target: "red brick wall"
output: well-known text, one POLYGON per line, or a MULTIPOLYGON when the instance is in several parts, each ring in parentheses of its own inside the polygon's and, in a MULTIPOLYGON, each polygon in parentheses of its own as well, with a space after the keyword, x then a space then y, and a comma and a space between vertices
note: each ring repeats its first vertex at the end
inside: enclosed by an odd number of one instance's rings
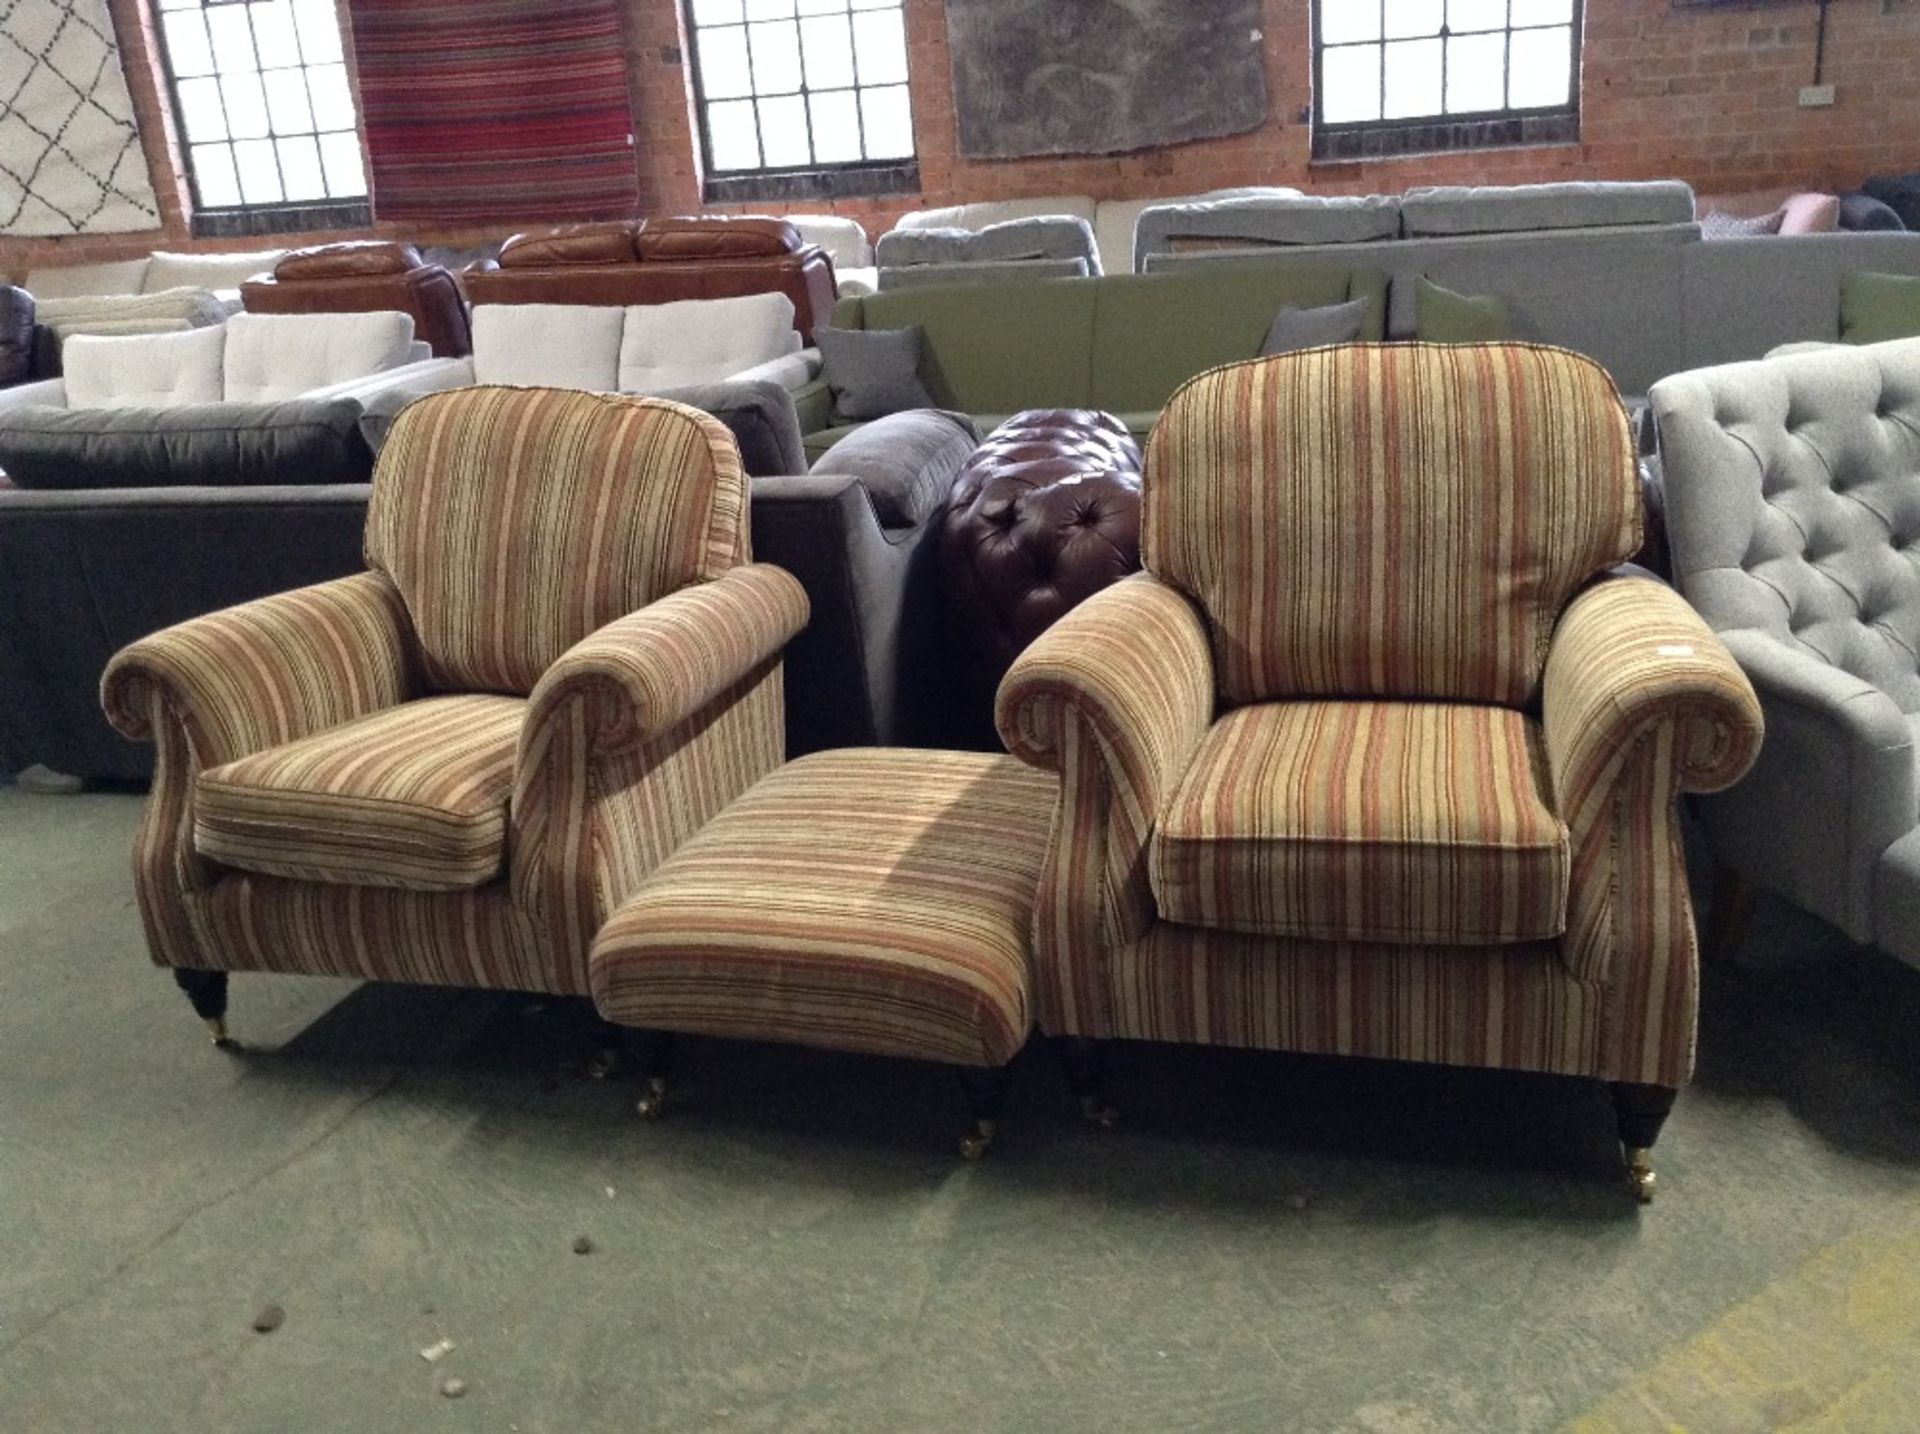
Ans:
MULTIPOLYGON (((957 156, 943 0, 906 0, 922 190, 920 196, 820 204, 860 218, 877 233, 904 209, 1018 195, 1081 194, 1107 198, 1169 194, 1251 183, 1288 184, 1326 192, 1396 191, 1416 183, 1678 176, 1710 194, 1793 186, 1846 189, 1870 173, 1920 168, 1920 106, 1913 80, 1920 72, 1920 0, 1850 0, 1831 9, 1826 79, 1838 87, 1839 105, 1829 110, 1800 111, 1796 92, 1813 79, 1813 5, 1676 11, 1669 0, 1588 0, 1581 144, 1330 166, 1309 164, 1307 107, 1310 81, 1309 0, 1267 0, 1265 39, 1271 120, 1253 134, 1116 157, 973 163, 957 156)), ((701 207, 677 0, 629 0, 637 164, 646 212, 688 212, 701 207)), ((111 0, 163 212, 163 229, 146 235, 0 241, 0 272, 17 273, 54 255, 76 260, 140 253, 152 248, 248 248, 331 236, 202 244, 188 239, 168 108, 159 101, 146 0, 111 0)), ((471 228, 416 234, 438 242, 472 243, 498 232, 471 228)))

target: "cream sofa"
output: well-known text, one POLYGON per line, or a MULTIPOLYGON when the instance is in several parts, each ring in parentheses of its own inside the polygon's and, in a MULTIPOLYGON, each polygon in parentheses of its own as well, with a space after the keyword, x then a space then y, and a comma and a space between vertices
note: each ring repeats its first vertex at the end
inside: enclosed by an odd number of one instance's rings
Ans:
POLYGON ((23 284, 39 301, 155 294, 181 288, 207 290, 237 303, 240 284, 257 273, 270 272, 287 250, 273 249, 240 253, 184 253, 157 251, 145 257, 72 265, 45 266, 29 271, 23 284))

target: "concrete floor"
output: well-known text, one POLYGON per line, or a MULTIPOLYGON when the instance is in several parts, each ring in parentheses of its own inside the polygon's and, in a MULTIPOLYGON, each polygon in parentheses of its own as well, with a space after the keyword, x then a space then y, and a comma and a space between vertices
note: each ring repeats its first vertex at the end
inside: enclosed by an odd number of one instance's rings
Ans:
POLYGON ((1073 1121, 1049 1051, 1024 1058, 1001 1146, 978 1168, 952 1158, 959 1111, 948 1076, 905 1064, 697 1041, 682 1050, 677 1108, 657 1127, 631 1117, 629 1083, 585 1078, 586 1019, 568 1004, 269 977, 235 980, 236 1054, 215 1053, 170 981, 145 961, 125 866, 136 797, 41 798, 0 791, 0 1431, 836 1430, 1325 1430, 1375 1434, 1542 1430, 1915 1430, 1920 1404, 1920 975, 1771 906, 1738 961, 1709 971, 1700 1074, 1661 1143, 1661 1201, 1641 1214, 1616 1187, 1605 1094, 1576 1082, 1195 1050, 1132 1048, 1116 1064, 1124 1126, 1103 1135, 1073 1121), (286 1311, 273 1334, 249 1328, 268 1303, 286 1311), (449 1374, 470 1386, 457 1402, 435 1392, 449 1374), (457 1347, 435 1365, 418 1352, 441 1338, 457 1347))

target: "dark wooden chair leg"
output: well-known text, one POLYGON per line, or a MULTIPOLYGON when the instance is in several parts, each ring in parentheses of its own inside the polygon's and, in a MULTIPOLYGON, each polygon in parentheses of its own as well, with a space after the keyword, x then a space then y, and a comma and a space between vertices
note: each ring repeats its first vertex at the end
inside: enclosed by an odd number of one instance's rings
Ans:
POLYGON ((658 1120, 664 1113, 674 1046, 673 1033, 658 1031, 635 1032, 631 1039, 634 1046, 642 1080, 642 1091, 636 1104, 636 1111, 643 1119, 658 1120))
POLYGON ((1611 1087, 1624 1163, 1631 1191, 1640 1203, 1650 1203, 1654 1196, 1657 1179, 1651 1163, 1651 1151, 1677 1099, 1678 1091, 1674 1088, 1616 1081, 1611 1087))
POLYGON ((1118 1122, 1118 1113, 1106 1097, 1106 1047, 1103 1042, 1085 1037, 1065 1037, 1062 1044, 1069 1086, 1082 1117, 1103 1129, 1112 1129, 1118 1122))
POLYGON ((177 986, 188 998, 196 1013, 205 1023, 214 1044, 222 1048, 230 1043, 225 1020, 228 1002, 228 972, 220 971, 175 968, 172 973, 177 986))
POLYGON ((1757 889, 1743 876, 1724 863, 1719 863, 1711 890, 1707 926, 1701 949, 1706 960, 1718 962, 1730 959, 1742 942, 1757 899, 1757 889))
POLYGON ((1006 1067, 962 1067, 960 1076, 971 1117, 970 1128, 960 1141, 960 1154, 971 1162, 982 1158, 991 1146, 1006 1103, 1008 1080, 1006 1067))

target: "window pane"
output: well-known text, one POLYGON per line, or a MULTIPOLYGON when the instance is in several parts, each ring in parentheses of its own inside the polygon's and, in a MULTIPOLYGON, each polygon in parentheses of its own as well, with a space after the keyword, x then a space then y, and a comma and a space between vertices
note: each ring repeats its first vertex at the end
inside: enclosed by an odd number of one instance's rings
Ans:
POLYGON ((1356 3, 1352 0, 1321 0, 1316 7, 1322 42, 1329 45, 1380 38, 1381 13, 1378 4, 1356 3))
POLYGON ((859 14, 852 19, 859 79, 861 85, 905 83, 908 78, 907 59, 902 12, 897 8, 859 14))
POLYGON ((333 0, 292 0, 303 61, 309 65, 340 62, 343 58, 339 15, 333 0))
POLYGON ((240 140, 233 147, 243 200, 248 204, 278 203, 284 199, 272 140, 240 140))
POLYGON ((797 23, 790 21, 754 24, 747 27, 752 58, 753 90, 760 96, 798 92, 801 86, 801 64, 797 23))
POLYGON ((1451 114, 1470 113, 1498 110, 1505 105, 1506 34, 1504 29, 1493 33, 1468 35, 1447 41, 1446 111, 1451 114))
POLYGON ((801 96, 793 95, 760 100, 758 107, 764 166, 770 168, 803 167, 813 162, 809 144, 807 108, 801 96))
POLYGON ((265 89, 272 130, 277 136, 312 131, 315 127, 308 99, 308 91, 305 73, 297 68, 264 73, 261 78, 265 89))
POLYGON ((1385 76, 1382 118, 1395 119, 1435 115, 1442 112, 1442 40, 1432 39, 1388 43, 1385 47, 1385 76))
POLYGON ((163 17, 167 55, 175 78, 212 74, 214 69, 213 55, 203 16, 197 11, 168 13, 163 17))
POLYGON ((702 93, 709 99, 733 98, 752 94, 752 77, 749 63, 745 27, 734 26, 700 32, 697 39, 702 93))
POLYGON ((219 5, 206 13, 216 63, 222 73, 255 69, 256 65, 250 26, 245 5, 219 5))
POLYGON ((348 132, 321 135, 319 146, 330 198, 355 198, 365 196, 367 192, 362 155, 357 133, 348 132))
POLYGON ((818 90, 849 87, 854 83, 851 33, 848 20, 843 14, 802 20, 801 26, 806 82, 809 89, 818 90))
POLYGON ((794 17, 794 0, 745 0, 745 18, 750 21, 787 19, 794 17))
POLYGON ((193 146, 190 151, 191 163, 201 205, 208 207, 233 207, 242 201, 230 147, 224 144, 193 146))
POLYGON ((796 8, 800 16, 815 16, 829 14, 844 14, 847 8, 846 0, 798 0, 796 8))
POLYGON ((1510 23, 1515 27, 1550 24, 1570 24, 1573 17, 1573 0, 1512 0, 1512 17, 1510 23))
POLYGON ((863 158, 857 99, 853 91, 845 90, 809 96, 815 161, 825 164, 856 162, 863 158))
POLYGON ((291 7, 287 0, 269 0, 250 5, 255 45, 262 70, 298 65, 301 59, 291 7))
POLYGON ((354 127, 357 119, 344 65, 336 65, 310 67, 307 72, 307 81, 317 128, 324 130, 348 129, 354 127))
POLYGON ((851 0, 850 8, 855 11, 872 10, 891 8, 898 8, 902 0, 851 0))
POLYGON ((879 89, 861 89, 860 96, 867 159, 874 160, 911 158, 915 151, 909 95, 905 85, 879 89))
MULTIPOLYGON (((230 133, 236 138, 265 137, 270 131, 263 90, 257 73, 224 74, 220 82, 230 133)), ((242 183, 244 188, 246 172, 244 158, 241 162, 242 183)))
POLYGON ((199 78, 180 81, 176 88, 181 113, 185 123, 187 142, 194 144, 227 139, 228 135, 218 80, 210 78, 199 78))
POLYGON ((1507 0, 1447 0, 1447 22, 1450 32, 1457 35, 1467 32, 1503 29, 1507 23, 1507 0))
POLYGON ((326 189, 319 153, 314 138, 308 134, 296 137, 277 139, 276 146, 287 201, 311 201, 326 198, 326 189))
POLYGON ((760 155, 754 107, 751 101, 730 100, 707 105, 707 126, 713 166, 716 171, 731 171, 760 167, 760 155))
POLYGON ((1511 71, 1508 104, 1514 108, 1535 108, 1567 105, 1571 101, 1572 65, 1572 31, 1569 26, 1542 30, 1516 31, 1512 37, 1511 71))
POLYGON ((742 0, 692 0, 692 22, 698 27, 742 22, 743 17, 742 0))
MULTIPOLYGON (((1385 35, 1389 38, 1423 36, 1437 36, 1442 27, 1444 16, 1444 0, 1384 0, 1385 35)), ((1335 3, 1352 3, 1354 0, 1335 0, 1335 3)), ((1389 82, 1389 93, 1393 90, 1389 82)))
POLYGON ((1379 45, 1359 45, 1324 50, 1322 60, 1322 93, 1319 98, 1319 119, 1326 124, 1355 123, 1376 120, 1381 117, 1381 55, 1379 45))

